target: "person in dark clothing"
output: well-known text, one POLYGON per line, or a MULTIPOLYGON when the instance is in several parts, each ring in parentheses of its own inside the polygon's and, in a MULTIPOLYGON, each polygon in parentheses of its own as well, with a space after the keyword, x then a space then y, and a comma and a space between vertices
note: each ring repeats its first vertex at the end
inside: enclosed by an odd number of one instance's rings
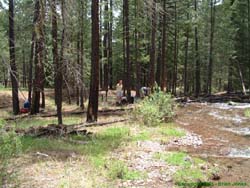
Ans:
POLYGON ((20 110, 22 114, 23 113, 28 113, 30 110, 31 105, 29 101, 27 100, 26 99, 23 105, 23 108, 20 110))

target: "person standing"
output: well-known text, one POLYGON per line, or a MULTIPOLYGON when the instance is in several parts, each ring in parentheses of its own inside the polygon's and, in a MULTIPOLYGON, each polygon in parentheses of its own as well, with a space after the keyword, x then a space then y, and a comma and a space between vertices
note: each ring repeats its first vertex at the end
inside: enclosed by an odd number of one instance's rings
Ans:
POLYGON ((117 102, 120 103, 123 95, 123 81, 121 80, 120 79, 116 86, 116 90, 117 102))

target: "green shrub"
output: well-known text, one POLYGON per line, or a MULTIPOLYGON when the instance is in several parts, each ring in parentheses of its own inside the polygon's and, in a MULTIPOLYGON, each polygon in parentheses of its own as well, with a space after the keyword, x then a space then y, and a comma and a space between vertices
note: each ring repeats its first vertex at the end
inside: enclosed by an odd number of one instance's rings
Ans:
POLYGON ((246 109, 244 112, 245 117, 250 118, 250 109, 246 109))
POLYGON ((142 179, 143 175, 138 171, 130 170, 124 162, 116 160, 112 160, 110 163, 109 167, 109 171, 108 174, 111 179, 116 179, 131 180, 135 180, 142 179))
POLYGON ((9 131, 7 132, 4 128, 4 124, 6 123, 2 120, 0 120, 0 185, 2 185, 12 180, 13 172, 12 174, 8 174, 8 166, 11 158, 15 157, 20 151, 21 149, 21 143, 19 138, 14 131, 9 131))
POLYGON ((168 121, 173 119, 174 114, 174 110, 175 104, 173 99, 170 94, 167 94, 163 92, 159 91, 160 92, 156 92, 149 97, 140 102, 133 112, 134 115, 137 120, 142 122, 144 125, 151 126, 155 126, 163 122, 164 122, 168 121))

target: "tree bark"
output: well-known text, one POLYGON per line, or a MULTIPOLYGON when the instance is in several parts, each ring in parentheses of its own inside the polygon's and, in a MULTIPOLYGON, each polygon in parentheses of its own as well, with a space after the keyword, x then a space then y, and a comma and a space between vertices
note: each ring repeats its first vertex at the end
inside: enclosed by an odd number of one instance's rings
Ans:
POLYGON ((136 25, 134 33, 135 37, 135 57, 136 73, 136 97, 140 97, 141 80, 141 68, 139 60, 138 62, 139 54, 139 42, 138 44, 139 36, 138 28, 139 26, 138 24, 139 20, 139 14, 138 14, 140 9, 139 6, 139 0, 135 0, 135 13, 136 25))
POLYGON ((90 90, 89 101, 87 113, 87 122, 92 122, 97 121, 98 115, 98 106, 99 86, 99 37, 99 0, 92 0, 91 12, 92 24, 92 35, 91 39, 92 43, 91 46, 92 50, 91 57, 91 73, 90 90))
POLYGON ((113 89, 113 0, 110 0, 110 16, 109 33, 109 88, 112 89, 113 89))
POLYGON ((212 91, 212 85, 213 69, 213 59, 214 37, 215 18, 215 4, 214 0, 210 0, 210 13, 211 11, 210 20, 210 26, 211 24, 210 31, 210 41, 209 58, 208 71, 207 88, 208 95, 211 95, 212 91))
POLYGON ((106 91, 106 101, 107 99, 107 95, 109 83, 109 65, 108 67, 109 61, 109 13, 108 0, 104 0, 105 5, 104 8, 104 30, 103 47, 104 47, 103 50, 104 60, 103 58, 104 65, 103 63, 104 75, 104 84, 102 89, 105 91, 106 91))
POLYGON ((84 65, 84 58, 83 60, 84 54, 84 41, 83 37, 84 39, 83 33, 84 35, 83 31, 84 23, 84 2, 81 0, 81 5, 80 22, 80 70, 81 78, 80 95, 80 106, 83 110, 84 108, 84 92, 83 94, 84 86, 84 71, 83 73, 84 65))
POLYGON ((23 63, 22 72, 23 76, 22 74, 23 81, 22 79, 23 83, 23 88, 27 87, 26 86, 26 66, 25 53, 23 49, 22 51, 23 61, 22 60, 23 63))
POLYGON ((57 23, 57 19, 56 4, 56 0, 51 0, 51 4, 52 20, 52 44, 53 62, 55 69, 55 91, 57 111, 58 124, 60 125, 63 123, 62 118, 62 66, 58 56, 58 46, 57 23))
POLYGON ((40 95, 42 91, 43 79, 43 60, 44 40, 44 26, 43 21, 44 23, 43 14, 44 8, 42 0, 36 0, 35 5, 35 10, 38 12, 34 13, 38 15, 38 16, 35 22, 35 57, 34 61, 35 67, 35 76, 33 85, 33 89, 31 110, 31 114, 35 114, 39 113, 40 109, 40 95))
POLYGON ((156 2, 157 1, 153 0, 151 22, 152 22, 151 29, 151 42, 150 59, 150 65, 149 82, 150 82, 149 85, 151 89, 153 89, 155 82, 155 69, 156 51, 156 34, 157 30, 156 29, 157 25, 156 8, 156 2))
POLYGON ((178 36, 177 20, 177 5, 175 1, 174 10, 174 14, 175 24, 174 39, 174 69, 173 74, 172 87, 172 91, 173 95, 176 95, 177 79, 177 69, 178 53, 178 46, 177 41, 178 43, 177 38, 178 38, 177 34, 178 36))
MULTIPOLYGON (((199 96, 200 92, 200 86, 201 88, 200 79, 200 61, 199 48, 198 31, 198 27, 196 23, 195 30, 195 60, 196 64, 195 73, 195 95, 198 96, 199 96)), ((198 10, 198 5, 197 0, 195 0, 195 4, 196 20, 197 18, 198 11, 197 8, 198 10)))
POLYGON ((162 65, 161 72, 161 80, 160 87, 161 85, 161 90, 164 91, 166 87, 166 61, 167 45, 167 38, 166 29, 167 25, 166 21, 167 23, 167 18, 166 13, 167 15, 166 4, 166 0, 163 0, 163 14, 162 31, 162 55, 161 62, 162 60, 161 67, 162 65))
POLYGON ((125 73, 126 71, 125 80, 125 86, 124 86, 127 93, 126 93, 128 101, 130 101, 131 95, 131 71, 130 54, 130 47, 129 24, 129 0, 123 0, 124 6, 123 4, 124 18, 124 22, 123 26, 124 32, 124 45, 125 67, 125 73))
MULTIPOLYGON (((186 31, 186 35, 185 50, 185 55, 184 70, 184 95, 187 96, 188 92, 188 59, 189 43, 189 26, 187 26, 186 31)), ((187 13, 187 19, 189 22, 189 13, 187 13)), ((197 33, 196 32, 195 30, 195 37, 197 33)), ((189 4, 188 7, 189 9, 189 4)), ((197 45, 197 42, 196 43, 197 45)))
POLYGON ((15 59, 15 41, 14 22, 14 2, 13 0, 9 0, 9 50, 10 58, 11 74, 12 92, 12 99, 13 111, 14 115, 20 114, 19 113, 19 107, 18 88, 18 76, 16 64, 15 59))

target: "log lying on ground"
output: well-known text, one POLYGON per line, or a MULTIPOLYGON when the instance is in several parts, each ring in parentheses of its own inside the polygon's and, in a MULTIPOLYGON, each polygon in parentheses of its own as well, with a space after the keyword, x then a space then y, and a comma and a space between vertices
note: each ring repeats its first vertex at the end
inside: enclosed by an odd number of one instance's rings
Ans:
POLYGON ((38 137, 47 136, 64 136, 68 135, 77 134, 88 135, 92 133, 87 132, 86 128, 88 127, 99 126, 103 126, 118 123, 127 121, 129 119, 119 119, 117 120, 105 122, 100 122, 86 123, 75 125, 59 125, 51 124, 45 127, 32 127, 27 130, 23 129, 16 129, 16 133, 19 134, 26 136, 38 137))
MULTIPOLYGON (((55 117, 58 115, 55 113, 43 113, 45 114, 29 115, 30 114, 21 115, 13 117, 5 118, 5 121, 11 121, 20 119, 36 117, 55 117)), ((127 110, 131 110, 134 108, 121 108, 117 109, 107 109, 101 110, 97 113, 102 116, 114 115, 121 115, 121 113, 126 111, 127 110)), ((64 116, 75 115, 79 115, 84 114, 87 112, 85 111, 70 111, 68 112, 64 112, 63 114, 64 116)))
POLYGON ((206 96, 201 96, 197 98, 193 97, 179 97, 175 99, 176 102, 185 103, 194 103, 196 102, 201 103, 205 102, 214 103, 222 103, 230 102, 245 103, 250 103, 250 97, 246 95, 238 94, 237 93, 235 94, 231 93, 233 94, 222 94, 206 96))

